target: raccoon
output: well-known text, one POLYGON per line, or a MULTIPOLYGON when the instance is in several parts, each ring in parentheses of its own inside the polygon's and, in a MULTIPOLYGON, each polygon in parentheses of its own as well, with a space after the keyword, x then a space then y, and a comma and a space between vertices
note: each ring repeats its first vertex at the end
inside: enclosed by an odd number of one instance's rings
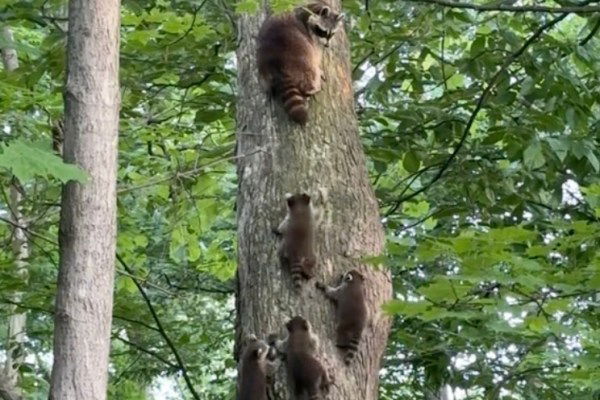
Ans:
POLYGON ((300 289, 303 281, 314 277, 314 270, 316 263, 316 258, 313 247, 314 235, 314 221, 310 195, 304 194, 286 195, 286 199, 288 210, 285 218, 276 230, 282 237, 279 249, 279 256, 283 266, 288 268, 291 274, 294 287, 298 290, 300 289))
POLYGON ((344 15, 335 12, 323 2, 314 2, 304 6, 296 8, 293 12, 277 16, 271 16, 263 24, 258 35, 257 58, 258 72, 265 89, 269 91, 272 96, 279 99, 290 118, 297 123, 305 125, 308 119, 308 98, 321 90, 322 76, 321 62, 322 56, 322 45, 326 45, 341 25, 344 15))
POLYGON ((242 356, 239 377, 237 400, 268 400, 267 395, 267 377, 274 368, 273 364, 268 358, 271 352, 270 346, 266 342, 259 340, 253 335, 249 335, 246 340, 246 347, 242 356))
POLYGON ((344 361, 346 365, 349 365, 357 353, 363 331, 366 325, 367 319, 367 309, 365 300, 364 285, 364 276, 356 270, 352 270, 342 276, 342 283, 337 287, 330 287, 317 282, 316 287, 324 292, 325 296, 333 301, 336 307, 336 321, 337 325, 336 330, 337 337, 336 342, 336 346, 344 352, 344 361))
POLYGON ((286 360, 288 380, 289 379, 296 399, 301 400, 306 398, 309 400, 318 400, 322 398, 321 395, 328 393, 331 382, 330 377, 321 363, 315 356, 318 345, 318 340, 312 331, 311 326, 308 321, 298 315, 287 322, 286 326, 288 333, 287 338, 283 341, 278 342, 277 346, 284 354, 286 360))

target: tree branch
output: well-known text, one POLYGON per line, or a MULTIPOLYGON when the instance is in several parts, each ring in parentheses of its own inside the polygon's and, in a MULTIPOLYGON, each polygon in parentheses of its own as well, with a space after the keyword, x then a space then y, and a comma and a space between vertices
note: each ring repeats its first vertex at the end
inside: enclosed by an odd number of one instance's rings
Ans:
POLYGON ((600 18, 599 18, 595 25, 591 30, 589 34, 583 39, 579 42, 580 47, 581 46, 585 46, 596 34, 600 29, 600 18))
POLYGON ((137 186, 123 187, 118 189, 117 193, 123 193, 140 189, 156 185, 175 179, 178 179, 192 176, 200 172, 204 169, 210 166, 217 164, 221 162, 234 160, 245 157, 255 154, 264 150, 263 148, 260 148, 247 154, 232 156, 225 157, 214 160, 206 164, 196 168, 182 172, 177 172, 171 175, 164 177, 159 178, 137 186))
POLYGON ((179 369, 179 366, 165 359, 161 356, 155 352, 147 349, 135 343, 115 335, 113 335, 113 339, 118 340, 131 347, 141 352, 149 355, 155 358, 171 368, 175 369, 175 370, 179 369))
MULTIPOLYGON (((200 398, 193 386, 193 384, 183 361, 176 347, 168 335, 161 322, 149 297, 144 289, 137 279, 133 278, 132 279, 143 298, 150 312, 159 332, 172 352, 177 362, 177 369, 180 371, 188 389, 195 400, 200 400, 200 398)), ((119 254, 116 254, 116 257, 119 262, 127 272, 133 275, 133 271, 119 254)))
MULTIPOLYGON (((496 85, 500 76, 507 70, 510 65, 526 51, 528 47, 534 43, 546 30, 551 28, 566 17, 569 13, 564 13, 540 26, 522 45, 522 46, 507 59, 496 73, 492 77, 480 96, 478 100, 475 108, 471 114, 460 139, 453 151, 434 177, 430 181, 429 183, 412 193, 398 200, 399 203, 406 201, 413 198, 429 189, 433 184, 443 177, 448 168, 464 145, 470 133, 470 130, 477 116, 483 107, 488 96, 496 85)), ((430 0, 421 0, 425 2, 430 0)))
POLYGON ((538 5, 515 6, 504 4, 483 5, 467 3, 457 2, 450 0, 404 0, 408 2, 432 4, 444 7, 463 9, 467 9, 479 11, 499 11, 521 13, 527 12, 546 13, 574 13, 579 14, 600 12, 600 6, 592 6, 584 5, 576 6, 554 7, 538 5))

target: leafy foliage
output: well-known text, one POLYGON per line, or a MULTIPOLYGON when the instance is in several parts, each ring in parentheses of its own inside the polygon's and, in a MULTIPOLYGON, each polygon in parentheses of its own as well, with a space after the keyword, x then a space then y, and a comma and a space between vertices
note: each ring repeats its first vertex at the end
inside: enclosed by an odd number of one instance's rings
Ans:
POLYGON ((72 165, 66 164, 57 156, 48 150, 39 147, 31 143, 27 143, 20 139, 16 139, 8 145, 0 144, 0 166, 8 169, 19 181, 27 181, 38 175, 44 177, 53 177, 58 179, 64 183, 70 180, 74 180, 85 183, 87 176, 82 170, 72 165))
MULTIPOLYGON (((600 394, 600 321, 597 310, 600 299, 600 179, 600 104, 598 15, 574 13, 533 35, 559 15, 549 13, 478 11, 410 2, 344 0, 361 134, 388 235, 386 253, 372 259, 393 269, 396 299, 383 307, 395 320, 381 377, 380 399, 432 399, 448 388, 460 399, 591 399, 600 394)), ((233 279, 235 271, 235 195, 234 144, 236 13, 253 12, 260 6, 257 0, 228 1, 147 0, 123 2, 121 60, 122 104, 119 151, 119 272, 116 280, 110 394, 114 399, 192 398, 182 376, 185 369, 201 399, 233 398, 235 367, 231 354, 233 335, 233 279), (163 327, 159 328, 139 288, 143 290, 163 327), (169 340, 183 361, 177 361, 169 340)), ((65 2, 61 0, 0 1, 0 14, 14 31, 21 68, 11 73, 0 71, 0 110, 2 116, 0 186, 5 189, 16 176, 26 196, 21 206, 27 218, 32 251, 27 282, 14 274, 10 225, 0 224, 0 326, 12 310, 9 293, 24 292, 21 308, 28 311, 27 365, 22 368, 22 385, 29 398, 46 398, 52 326, 51 313, 57 267, 59 182, 83 178, 82 172, 60 161, 49 149, 51 127, 63 116, 61 89, 64 77, 65 2)), ((298 3, 290 0, 273 0, 272 9, 279 13, 298 3)), ((11 215, 3 193, 0 214, 5 220, 11 215)))

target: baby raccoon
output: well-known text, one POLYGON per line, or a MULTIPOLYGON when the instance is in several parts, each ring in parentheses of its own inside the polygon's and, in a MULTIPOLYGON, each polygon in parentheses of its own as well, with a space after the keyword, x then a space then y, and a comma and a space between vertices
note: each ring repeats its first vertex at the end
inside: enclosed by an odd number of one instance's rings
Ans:
POLYGON ((277 343, 277 347, 283 352, 286 360, 288 380, 289 378, 296 399, 299 400, 306 398, 309 400, 319 400, 322 394, 326 394, 329 390, 331 380, 320 361, 315 356, 318 344, 318 340, 316 336, 313 332, 309 322, 300 316, 296 316, 286 323, 288 334, 286 339, 277 343))
POLYGON ((322 56, 322 46, 326 45, 341 25, 344 15, 336 13, 323 2, 318 1, 297 8, 290 13, 269 17, 263 24, 258 35, 257 58, 258 71, 262 82, 266 89, 275 97, 279 99, 290 118, 301 125, 305 125, 308 119, 308 98, 321 90, 322 72, 321 66, 322 56))
POLYGON ((277 233, 283 236, 279 249, 279 256, 283 265, 288 268, 291 274, 294 286, 298 291, 301 287, 302 281, 314 277, 314 270, 316 263, 316 258, 313 247, 314 237, 314 221, 310 195, 304 194, 286 195, 286 199, 288 210, 286 216, 277 229, 277 233))
POLYGON ((238 390, 237 400, 267 400, 267 377, 274 368, 274 364, 267 359, 270 353, 270 346, 265 342, 256 338, 254 335, 249 335, 246 339, 246 347, 244 351, 240 362, 241 366, 239 373, 238 390))
POLYGON ((356 353, 357 353, 362 334, 367 322, 367 309, 365 300, 364 285, 364 276, 356 270, 352 270, 343 275, 342 282, 338 287, 329 287, 317 282, 316 287, 324 292, 326 296, 333 301, 336 307, 336 320, 337 326, 336 331, 337 337, 336 342, 336 346, 344 352, 344 361, 346 365, 350 364, 356 353))

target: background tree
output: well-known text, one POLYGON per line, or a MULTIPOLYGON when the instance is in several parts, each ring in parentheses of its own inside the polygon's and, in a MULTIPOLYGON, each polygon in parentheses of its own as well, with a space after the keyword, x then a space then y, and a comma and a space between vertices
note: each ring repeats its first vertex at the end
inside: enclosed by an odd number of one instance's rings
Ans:
MULTIPOLYGON (((0 397, 9 400, 15 400, 20 398, 20 376, 18 372, 24 360, 24 346, 26 327, 26 313, 13 306, 8 321, 6 348, 6 359, 4 363, 4 369, 0 374, 0 397)), ((13 226, 11 245, 15 262, 14 275, 26 281, 28 272, 29 245, 25 232, 27 224, 22 211, 23 188, 15 177, 10 185, 8 198, 3 191, 9 209, 13 226)), ((11 29, 7 26, 2 26, 2 33, 3 46, 1 50, 4 69, 10 73, 15 71, 19 66, 17 54, 11 29)), ((21 302, 22 292, 16 291, 11 295, 11 300, 16 303, 21 302)))
POLYGON ((54 341, 54 356, 50 392, 50 399, 106 399, 107 388, 116 242, 116 192, 119 107, 119 44, 120 0, 90 1, 71 0, 69 4, 69 28, 67 44, 67 75, 65 91, 65 134, 63 148, 65 161, 80 166, 90 177, 85 183, 69 182, 63 187, 60 224, 60 262, 55 310, 54 341))

